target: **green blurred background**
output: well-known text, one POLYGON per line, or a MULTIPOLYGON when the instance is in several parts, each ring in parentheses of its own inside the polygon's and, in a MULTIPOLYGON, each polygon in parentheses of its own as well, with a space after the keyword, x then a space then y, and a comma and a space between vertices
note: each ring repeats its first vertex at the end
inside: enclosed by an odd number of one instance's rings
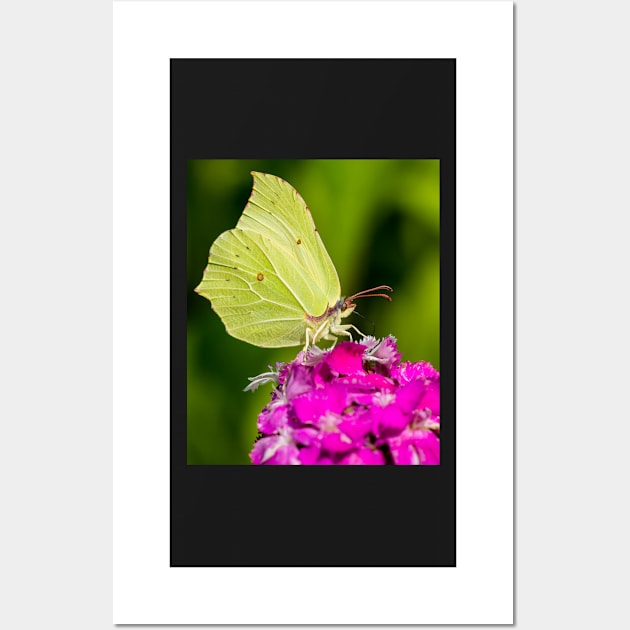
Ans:
POLYGON ((354 314, 346 322, 355 324, 363 333, 381 337, 394 334, 405 361, 427 360, 439 370, 439 160, 197 160, 188 162, 187 193, 187 464, 250 464, 249 454, 257 432, 256 417, 270 398, 270 384, 252 393, 243 393, 249 377, 266 371, 278 361, 291 361, 301 348, 266 349, 256 347, 230 337, 208 301, 193 291, 201 279, 211 245, 220 233, 234 227, 246 204, 252 187, 251 170, 271 173, 288 181, 304 198, 339 275, 343 297, 380 284, 389 284, 394 290, 391 303, 379 298, 358 299, 356 310, 364 317, 354 314))

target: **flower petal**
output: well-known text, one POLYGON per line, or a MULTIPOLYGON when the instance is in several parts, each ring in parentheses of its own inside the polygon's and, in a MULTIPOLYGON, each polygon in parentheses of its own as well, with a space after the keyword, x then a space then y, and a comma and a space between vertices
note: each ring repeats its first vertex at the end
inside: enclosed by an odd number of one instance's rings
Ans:
POLYGON ((322 448, 331 453, 342 453, 354 449, 354 442, 346 435, 338 431, 334 431, 329 433, 324 433, 321 440, 322 448))
POLYGON ((406 414, 396 405, 393 404, 381 409, 379 415, 377 422, 377 435, 380 437, 384 437, 388 435, 394 435, 399 433, 407 427, 411 418, 406 414))
POLYGON ((286 437, 281 435, 276 435, 259 439, 255 444, 250 456, 254 464, 286 465, 289 464, 299 464, 298 454, 298 450, 297 446, 287 441, 286 437))
POLYGON ((321 453, 321 447, 315 444, 301 449, 300 450, 298 457, 302 465, 311 465, 315 464, 320 457, 321 453))
POLYGON ((440 445, 439 440, 431 431, 411 431, 409 430, 387 440, 395 464, 402 465, 435 465, 440 463, 440 445))
POLYGON ((364 411, 342 416, 342 420, 338 423, 338 429, 350 438, 355 443, 359 442, 362 443, 366 435, 370 432, 372 424, 372 419, 369 411, 364 411))
POLYGON ((426 387, 423 380, 415 380, 400 387, 396 393, 396 406, 405 413, 409 413, 418 407, 418 405, 423 397, 426 387))
POLYGON ((286 426, 288 421, 288 415, 289 405, 282 405, 270 406, 268 405, 258 417, 258 421, 257 425, 260 432, 264 434, 272 434, 279 430, 282 427, 286 426))
POLYGON ((426 389, 425 395, 422 399, 420 406, 423 408, 429 408, 431 411, 433 416, 440 416, 440 383, 439 378, 430 382, 426 389))
POLYGON ((390 335, 382 340, 378 345, 370 349, 366 355, 366 359, 377 362, 384 368, 386 372, 393 366, 399 363, 401 355, 397 348, 395 337, 390 335))
POLYGON ((311 371, 308 367, 296 363, 290 364, 290 369, 287 376, 286 385, 286 397, 288 401, 312 389, 313 385, 313 381, 311 371))
POLYGON ((405 362, 397 366, 392 369, 392 377, 400 383, 407 383, 419 379, 431 379, 439 377, 439 373, 427 362, 422 361, 415 363, 405 362))
POLYGON ((314 428, 310 427, 303 427, 292 430, 292 435, 293 441, 298 445, 307 447, 317 442, 318 430, 314 428))
POLYGON ((347 375, 360 374, 364 374, 363 363, 363 356, 366 349, 363 345, 353 342, 340 342, 333 349, 326 361, 333 373, 347 375))
POLYGON ((319 459, 318 459, 314 462, 314 465, 331 465, 335 464, 335 461, 328 455, 320 455, 319 459))
POLYGON ((352 452, 342 458, 339 462, 339 464, 348 465, 381 465, 385 464, 385 460, 383 454, 380 450, 373 450, 369 448, 363 448, 352 452))
POLYGON ((415 431, 413 440, 414 446, 418 454, 420 460, 420 464, 425 465, 440 465, 440 440, 430 431, 415 431))
POLYGON ((304 423, 315 423, 329 413, 337 414, 341 413, 347 404, 347 391, 345 387, 335 383, 333 383, 321 389, 310 391, 295 398, 292 402, 294 411, 298 419, 304 423))
POLYGON ((350 391, 371 390, 384 389, 391 390, 395 389, 396 385, 393 381, 382 375, 373 373, 366 373, 350 376, 346 376, 340 378, 336 381, 347 386, 350 391))
POLYGON ((268 465, 300 465, 298 446, 291 444, 287 444, 277 449, 273 456, 266 460, 264 463, 268 465))
POLYGON ((306 352, 300 352, 296 360, 300 360, 301 363, 308 366, 313 366, 317 364, 328 354, 328 350, 324 350, 313 344, 306 352))

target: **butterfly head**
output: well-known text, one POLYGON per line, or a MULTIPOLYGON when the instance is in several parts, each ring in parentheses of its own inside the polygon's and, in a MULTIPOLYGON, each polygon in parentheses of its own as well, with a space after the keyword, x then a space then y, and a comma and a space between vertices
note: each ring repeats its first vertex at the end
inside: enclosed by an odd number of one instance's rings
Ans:
POLYGON ((360 297, 383 297, 389 301, 392 299, 385 293, 373 293, 373 291, 383 290, 392 291, 391 287, 383 285, 360 292, 346 298, 340 298, 333 306, 329 306, 323 314, 319 316, 306 315, 307 328, 305 332, 305 351, 309 345, 317 343, 320 339, 335 340, 339 336, 346 336, 353 339, 349 331, 352 329, 364 336, 353 324, 341 324, 342 319, 348 317, 356 308, 354 300, 360 297))
POLYGON ((336 305, 336 309, 340 316, 340 318, 345 318, 349 316, 354 310, 357 306, 352 301, 348 302, 345 298, 341 298, 336 305))

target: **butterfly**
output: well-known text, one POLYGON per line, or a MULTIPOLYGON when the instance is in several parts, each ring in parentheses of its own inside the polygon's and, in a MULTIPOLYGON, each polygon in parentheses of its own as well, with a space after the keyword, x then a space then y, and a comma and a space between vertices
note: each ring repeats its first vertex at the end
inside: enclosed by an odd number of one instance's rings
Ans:
POLYGON ((323 339, 336 342, 341 335, 352 339, 351 328, 363 335, 355 326, 341 322, 355 310, 354 300, 360 297, 382 297, 392 301, 386 293, 373 293, 380 290, 392 291, 391 287, 383 285, 343 298, 337 272, 317 230, 308 207, 300 195, 288 182, 274 175, 252 171, 253 189, 236 227, 219 235, 211 246, 207 265, 200 283, 194 291, 209 300, 231 336, 259 347, 286 347, 303 345, 305 349, 323 339))

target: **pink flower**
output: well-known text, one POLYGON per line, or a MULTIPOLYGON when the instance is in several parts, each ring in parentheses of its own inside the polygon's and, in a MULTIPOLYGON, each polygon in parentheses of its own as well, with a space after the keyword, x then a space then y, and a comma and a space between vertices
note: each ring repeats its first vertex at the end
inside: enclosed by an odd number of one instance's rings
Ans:
POLYGON ((395 338, 389 336, 380 341, 368 336, 360 342, 341 342, 328 351, 315 347, 298 354, 295 360, 287 364, 278 364, 275 370, 250 379, 251 383, 246 389, 253 389, 267 382, 274 384, 271 400, 258 417, 258 426, 261 435, 249 456, 254 464, 299 465, 435 465, 440 463, 440 398, 439 373, 427 362, 401 364, 395 338))

